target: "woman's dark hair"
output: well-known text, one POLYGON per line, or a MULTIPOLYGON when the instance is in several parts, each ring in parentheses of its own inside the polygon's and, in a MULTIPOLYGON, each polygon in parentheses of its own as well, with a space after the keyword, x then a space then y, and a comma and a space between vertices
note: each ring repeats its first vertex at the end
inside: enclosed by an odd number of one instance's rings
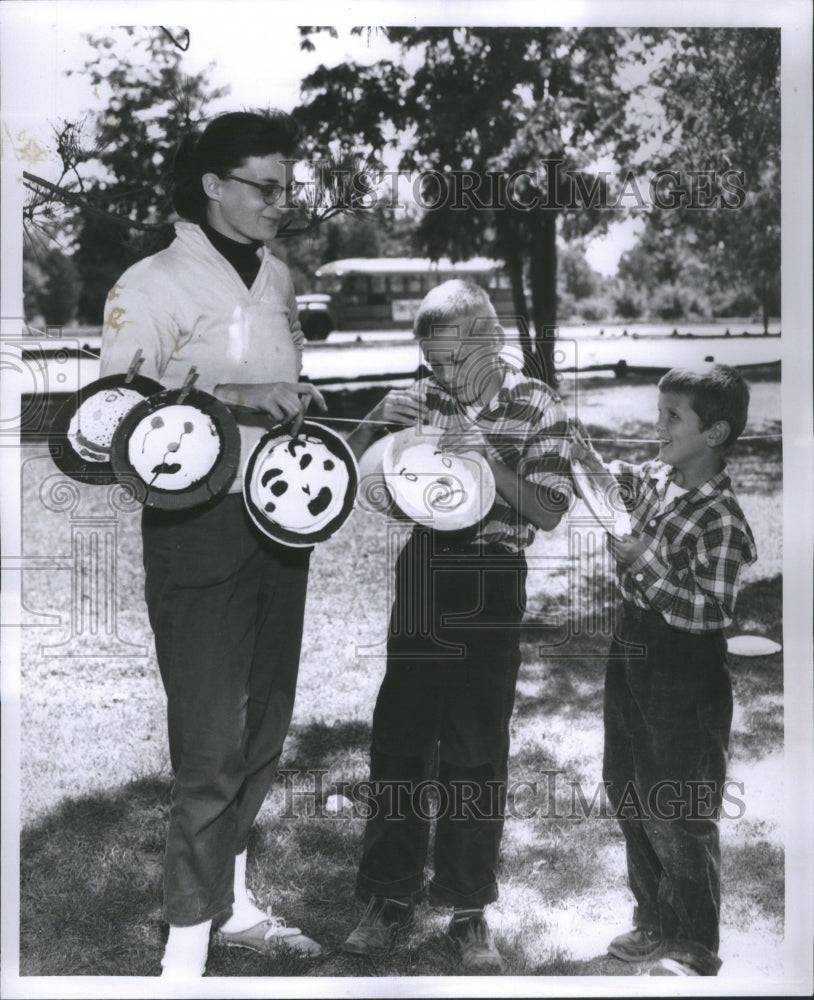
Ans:
POLYGON ((199 223, 206 221, 207 197, 202 186, 202 178, 205 173, 213 173, 221 177, 235 170, 248 158, 255 156, 263 157, 273 153, 294 158, 299 130, 293 118, 283 111, 265 113, 237 112, 224 114, 210 121, 202 133, 189 133, 181 140, 174 158, 171 181, 172 203, 175 210, 183 219, 199 223))

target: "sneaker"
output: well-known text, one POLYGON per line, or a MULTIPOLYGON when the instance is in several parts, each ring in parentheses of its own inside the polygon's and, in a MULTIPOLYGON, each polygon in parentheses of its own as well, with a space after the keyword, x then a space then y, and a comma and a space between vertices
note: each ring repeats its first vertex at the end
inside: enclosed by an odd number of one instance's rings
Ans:
POLYGON ((679 960, 665 957, 661 959, 650 969, 650 976, 700 976, 699 972, 685 963, 679 960))
POLYGON ((610 943, 607 949, 608 954, 623 961, 630 962, 642 962, 657 955, 662 947, 662 940, 657 930, 642 928, 635 928, 630 931, 615 937, 610 943))
POLYGON ((463 969, 479 972, 492 971, 502 971, 504 966, 503 960, 494 943, 491 932, 485 918, 481 915, 451 920, 447 933, 458 949, 461 965, 463 969))
POLYGON ((313 958, 322 955, 323 949, 317 942, 304 935, 299 928, 287 926, 284 919, 278 916, 273 916, 269 907, 266 918, 257 924, 242 931, 232 932, 218 931, 216 939, 230 947, 243 947, 268 956, 278 955, 285 951, 298 956, 313 958))
POLYGON ((413 923, 415 907, 411 900, 392 899, 374 895, 370 900, 364 913, 358 924, 348 937, 342 946, 342 951, 349 954, 367 956, 384 951, 391 947, 402 930, 406 929, 413 923))

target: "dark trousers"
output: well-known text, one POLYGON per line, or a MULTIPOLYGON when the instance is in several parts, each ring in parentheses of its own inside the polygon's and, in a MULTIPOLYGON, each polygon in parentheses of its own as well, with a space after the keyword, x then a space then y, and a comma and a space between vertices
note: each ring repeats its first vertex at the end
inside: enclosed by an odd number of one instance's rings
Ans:
POLYGON ((372 800, 357 883, 358 895, 415 896, 423 890, 431 821, 435 818, 434 875, 429 887, 434 901, 459 906, 482 906, 498 898, 497 873, 505 803, 510 724, 519 660, 519 628, 525 603, 526 558, 503 549, 477 549, 416 528, 398 557, 395 572, 396 590, 389 631, 387 667, 374 710, 370 775, 379 790, 372 800))
POLYGON ((617 636, 612 642, 606 676, 604 713, 605 721, 604 780, 608 783, 608 795, 625 838, 629 880, 636 902, 635 925, 656 930, 669 942, 668 955, 689 962, 703 974, 714 975, 719 967, 720 854, 718 821, 724 787, 732 708, 732 689, 723 634, 697 635, 669 627, 660 615, 625 605, 621 611, 617 636))
POLYGON ((207 506, 184 512, 144 511, 142 526, 146 580, 145 593, 162 679, 167 696, 169 743, 174 777, 164 871, 164 917, 172 924, 182 926, 203 922, 233 903, 234 857, 246 848, 249 830, 274 779, 294 704, 310 551, 281 549, 259 534, 249 520, 240 495, 230 494, 207 506))

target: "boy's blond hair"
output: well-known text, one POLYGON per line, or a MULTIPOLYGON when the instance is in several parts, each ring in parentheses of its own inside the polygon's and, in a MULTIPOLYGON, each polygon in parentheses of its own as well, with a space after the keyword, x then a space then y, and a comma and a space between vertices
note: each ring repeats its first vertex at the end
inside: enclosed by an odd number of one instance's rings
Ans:
MULTIPOLYGON (((452 326, 463 316, 469 316, 475 319, 483 318, 493 325, 496 319, 495 311, 488 294, 482 287, 473 282, 460 279, 452 279, 442 283, 429 291, 420 304, 414 320, 414 336, 419 340, 425 339, 431 336, 435 328, 452 326)), ((470 330, 462 331, 463 335, 469 335, 470 330)))

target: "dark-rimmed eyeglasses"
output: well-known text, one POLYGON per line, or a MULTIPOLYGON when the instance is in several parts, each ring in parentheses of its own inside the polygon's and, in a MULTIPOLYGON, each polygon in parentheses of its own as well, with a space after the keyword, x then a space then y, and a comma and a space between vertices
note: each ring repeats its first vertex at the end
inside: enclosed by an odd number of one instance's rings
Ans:
POLYGON ((285 186, 272 183, 264 184, 230 174, 225 174, 222 178, 237 181, 255 188, 260 191, 264 201, 267 205, 274 206, 283 201, 287 203, 295 196, 302 186, 299 182, 291 182, 285 186))

